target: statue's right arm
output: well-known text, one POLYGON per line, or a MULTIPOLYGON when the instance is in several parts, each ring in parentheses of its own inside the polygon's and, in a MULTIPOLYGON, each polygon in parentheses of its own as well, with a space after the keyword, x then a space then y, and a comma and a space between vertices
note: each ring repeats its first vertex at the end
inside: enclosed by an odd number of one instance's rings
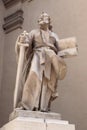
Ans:
MULTIPOLYGON (((24 46, 24 47, 29 48, 29 46, 31 46, 33 40, 34 39, 34 32, 36 32, 33 30, 30 33, 27 33, 25 30, 23 33, 22 33, 18 37, 16 41, 16 45, 15 45, 15 52, 16 52, 17 57, 19 56, 19 52, 20 52, 20 46, 24 46)), ((18 59, 18 58, 17 59, 18 59)))
POLYGON ((30 43, 31 44, 32 43, 34 35, 34 31, 33 30, 29 33, 28 33, 25 31, 19 35, 16 41, 16 44, 20 46, 21 45, 28 47, 30 43))

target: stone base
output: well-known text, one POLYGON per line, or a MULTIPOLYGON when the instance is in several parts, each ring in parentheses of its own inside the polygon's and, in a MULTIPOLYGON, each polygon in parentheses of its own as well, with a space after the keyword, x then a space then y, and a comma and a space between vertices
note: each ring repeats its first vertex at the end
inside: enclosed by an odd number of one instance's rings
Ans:
MULTIPOLYGON (((52 115, 54 113, 48 113, 49 115, 47 118, 47 113, 40 113, 41 115, 41 117, 33 117, 31 116, 31 118, 28 114, 26 117, 23 113, 23 112, 26 113, 28 112, 24 111, 22 112, 21 110, 21 114, 23 114, 23 116, 18 116, 17 114, 17 117, 16 117, 11 121, 2 127, 1 130, 75 130, 75 126, 71 124, 70 125, 68 121, 59 120, 57 119, 53 119, 55 116, 55 114, 52 119, 52 115), (49 120, 48 118, 51 116, 51 117, 49 120)), ((33 116, 34 116, 34 112, 31 112, 29 113, 33 113, 33 116)), ((11 115, 13 114, 10 115, 12 116, 15 114, 11 115)), ((18 110, 17 112, 19 113, 18 110)))
POLYGON ((61 120, 61 115, 58 113, 57 113, 47 112, 49 113, 45 112, 36 111, 22 110, 16 110, 18 109, 15 110, 11 113, 9 117, 9 121, 10 121, 18 117, 28 117, 37 118, 50 119, 54 119, 61 120))

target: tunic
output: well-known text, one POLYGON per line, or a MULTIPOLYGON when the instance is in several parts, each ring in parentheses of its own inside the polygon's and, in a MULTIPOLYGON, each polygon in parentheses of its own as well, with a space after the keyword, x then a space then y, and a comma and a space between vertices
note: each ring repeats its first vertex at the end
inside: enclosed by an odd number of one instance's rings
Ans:
MULTIPOLYGON (((50 31, 49 30, 45 31, 38 29, 37 30, 33 30, 29 33, 28 37, 29 49, 28 47, 25 51, 25 59, 23 71, 22 76, 21 84, 23 87, 22 86, 22 91, 20 95, 20 101, 19 100, 18 103, 20 102, 20 105, 22 105, 25 109, 32 110, 35 108, 36 108, 41 111, 47 111, 49 110, 51 101, 55 99, 58 95, 57 90, 58 84, 57 84, 59 77, 60 71, 61 73, 61 68, 65 66, 65 69, 66 67, 66 65, 64 61, 57 55, 58 53, 59 48, 58 47, 58 38, 56 34, 50 31)), ((65 76, 66 70, 66 69, 63 72, 63 77, 65 76)))

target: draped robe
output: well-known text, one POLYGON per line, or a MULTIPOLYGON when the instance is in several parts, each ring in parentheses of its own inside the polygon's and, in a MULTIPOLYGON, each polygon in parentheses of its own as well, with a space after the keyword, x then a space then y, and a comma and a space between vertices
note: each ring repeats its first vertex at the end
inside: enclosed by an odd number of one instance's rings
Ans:
MULTIPOLYGON (((60 76, 61 78, 61 75, 64 79, 66 72, 66 65, 63 59, 61 59, 58 55, 59 48, 58 47, 58 39, 56 34, 48 30, 49 31, 45 31, 38 29, 36 30, 34 30, 29 33, 28 37, 29 49, 28 47, 25 51, 25 58, 23 70, 22 74, 21 85, 21 91, 19 97, 18 105, 22 105, 25 109, 30 110, 34 110, 32 109, 36 108, 39 110, 47 111, 49 110, 51 101, 55 99, 58 95, 57 89, 58 85, 57 83, 60 76), (62 68, 64 68, 63 71, 62 73, 62 68)), ((18 45, 17 48, 18 50, 18 45)))

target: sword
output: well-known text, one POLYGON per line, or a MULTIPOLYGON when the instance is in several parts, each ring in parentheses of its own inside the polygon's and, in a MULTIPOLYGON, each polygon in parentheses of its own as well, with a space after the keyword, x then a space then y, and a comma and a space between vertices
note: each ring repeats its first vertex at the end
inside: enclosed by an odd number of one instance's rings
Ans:
POLYGON ((29 34, 25 32, 27 31, 24 31, 21 36, 22 36, 20 39, 20 36, 18 40, 21 40, 16 43, 20 46, 20 49, 19 56, 17 70, 16 81, 15 85, 14 98, 14 109, 17 107, 18 103, 18 102, 20 99, 20 93, 22 89, 22 86, 20 84, 22 72, 24 63, 25 49, 25 48, 30 46, 28 45, 30 44, 26 43, 26 34, 29 34))

